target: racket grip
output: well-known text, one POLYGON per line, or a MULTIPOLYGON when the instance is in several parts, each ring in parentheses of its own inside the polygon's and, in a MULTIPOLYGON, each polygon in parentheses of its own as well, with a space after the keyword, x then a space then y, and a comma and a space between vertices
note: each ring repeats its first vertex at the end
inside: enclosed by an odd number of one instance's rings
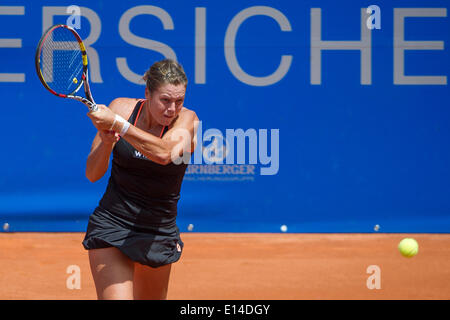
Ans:
POLYGON ((98 110, 98 108, 96 104, 95 103, 89 106, 89 108, 90 112, 94 112, 98 110))

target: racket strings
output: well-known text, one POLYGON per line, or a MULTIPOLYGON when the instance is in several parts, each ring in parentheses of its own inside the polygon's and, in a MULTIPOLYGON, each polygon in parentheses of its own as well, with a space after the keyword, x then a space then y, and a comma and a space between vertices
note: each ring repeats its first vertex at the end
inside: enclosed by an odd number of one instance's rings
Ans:
POLYGON ((47 85, 57 93, 68 94, 76 92, 82 84, 81 79, 83 71, 83 62, 81 49, 77 40, 71 31, 62 27, 60 27, 53 30, 47 37, 42 45, 40 57, 40 65, 42 76, 47 85))

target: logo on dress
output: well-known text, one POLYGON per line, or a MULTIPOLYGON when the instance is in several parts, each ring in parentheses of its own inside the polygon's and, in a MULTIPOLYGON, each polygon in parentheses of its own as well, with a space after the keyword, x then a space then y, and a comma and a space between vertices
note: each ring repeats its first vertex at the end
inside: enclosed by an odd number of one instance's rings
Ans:
POLYGON ((177 251, 180 252, 181 252, 181 247, 177 241, 177 251))
POLYGON ((134 150, 134 156, 133 154, 134 158, 135 158, 147 160, 150 160, 147 157, 140 152, 136 150, 134 150))

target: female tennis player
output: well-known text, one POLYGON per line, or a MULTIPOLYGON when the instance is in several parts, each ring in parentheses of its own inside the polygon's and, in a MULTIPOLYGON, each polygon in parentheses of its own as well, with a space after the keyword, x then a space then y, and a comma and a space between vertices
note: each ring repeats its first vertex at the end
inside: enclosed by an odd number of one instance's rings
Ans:
POLYGON ((153 64, 143 77, 146 81, 145 100, 126 98, 116 98, 108 107, 98 104, 98 111, 87 113, 98 132, 95 137, 87 160, 86 175, 90 181, 95 182, 105 174, 108 169, 111 151, 113 155, 111 174, 107 188, 98 206, 90 216, 86 234, 83 243, 84 248, 88 250, 91 269, 99 299, 166 299, 171 268, 171 264, 178 261, 184 248, 176 222, 177 208, 181 186, 187 165, 187 161, 176 161, 188 157, 195 148, 195 133, 198 120, 195 112, 183 106, 187 83, 187 78, 181 65, 173 60, 166 59, 153 64))

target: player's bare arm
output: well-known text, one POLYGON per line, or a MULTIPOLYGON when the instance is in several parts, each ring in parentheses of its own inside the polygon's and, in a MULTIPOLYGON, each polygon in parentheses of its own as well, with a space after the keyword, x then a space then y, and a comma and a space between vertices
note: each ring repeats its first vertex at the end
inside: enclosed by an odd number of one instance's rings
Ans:
MULTIPOLYGON (((194 138, 198 122, 198 118, 194 111, 188 109, 183 107, 178 116, 171 127, 162 139, 134 126, 130 125, 126 133, 123 137, 126 140, 145 156, 154 162, 165 165, 171 162, 174 156, 182 156, 183 151, 192 152, 195 145, 195 140, 194 138)), ((98 111, 92 112, 88 114, 94 124, 98 130, 112 130, 118 132, 122 130, 124 124, 117 121, 115 123, 115 113, 110 109, 103 105, 98 105, 98 111)))
MULTIPOLYGON (((109 166, 110 158, 111 153, 116 143, 119 139, 119 135, 113 131, 107 130, 99 130, 94 138, 89 155, 88 156, 86 166, 86 177, 92 182, 99 180, 106 172, 109 166)), ((138 99, 122 98, 117 98, 110 103, 109 109, 121 116, 127 119, 131 114, 133 106, 138 99)))

